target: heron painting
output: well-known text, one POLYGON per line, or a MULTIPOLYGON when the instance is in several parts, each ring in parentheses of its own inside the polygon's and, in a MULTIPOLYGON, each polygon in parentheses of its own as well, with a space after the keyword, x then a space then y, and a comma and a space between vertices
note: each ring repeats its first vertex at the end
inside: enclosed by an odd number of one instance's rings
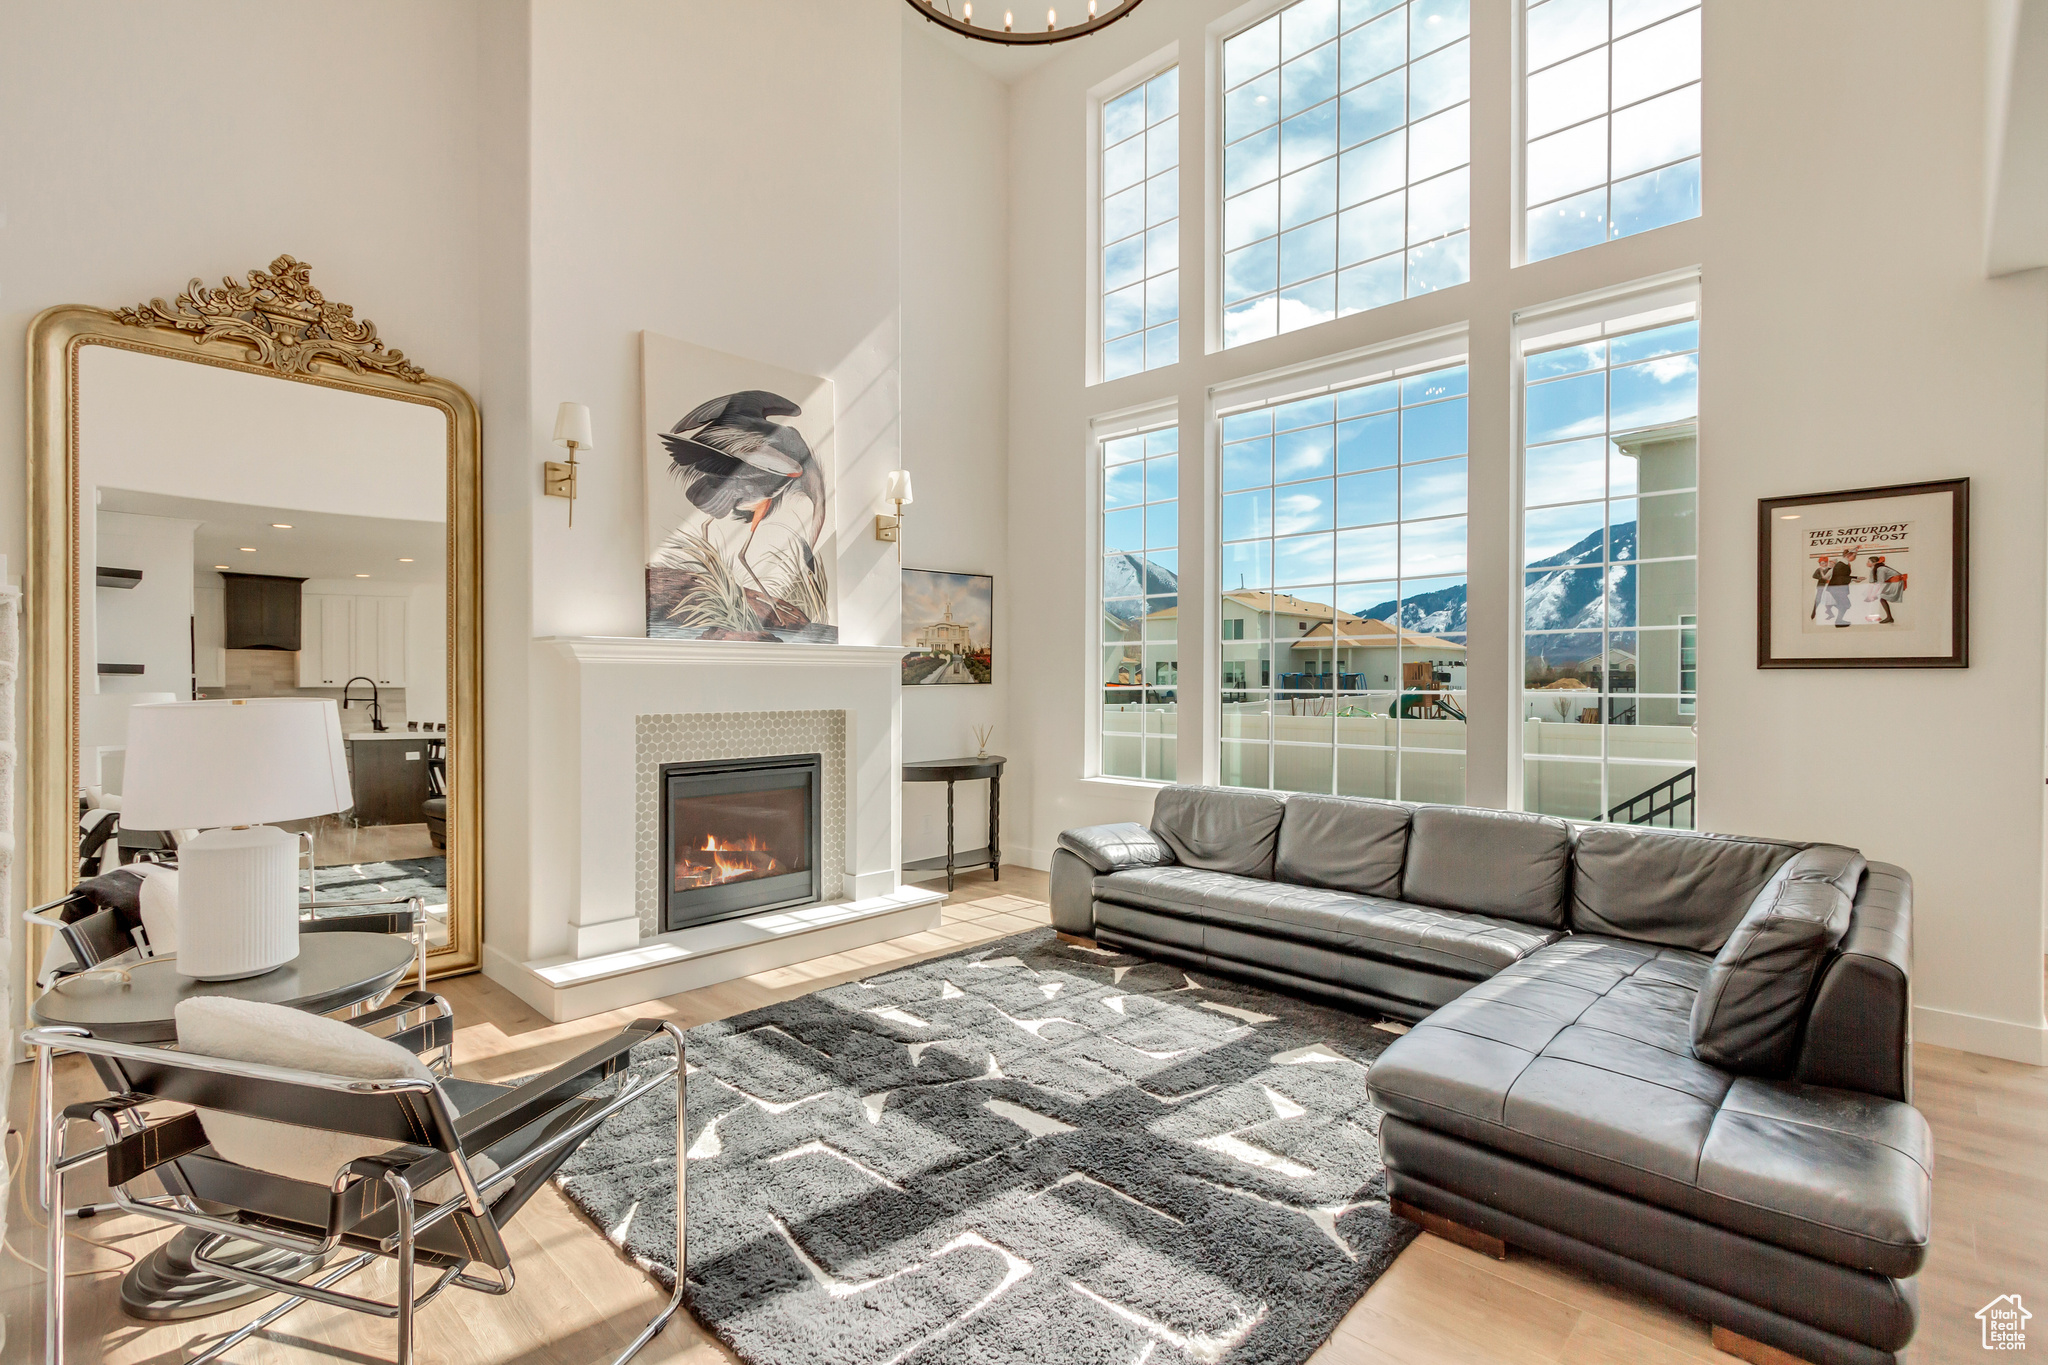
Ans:
POLYGON ((643 361, 648 470, 647 630, 650 637, 835 642, 832 426, 831 383, 644 332, 643 361))

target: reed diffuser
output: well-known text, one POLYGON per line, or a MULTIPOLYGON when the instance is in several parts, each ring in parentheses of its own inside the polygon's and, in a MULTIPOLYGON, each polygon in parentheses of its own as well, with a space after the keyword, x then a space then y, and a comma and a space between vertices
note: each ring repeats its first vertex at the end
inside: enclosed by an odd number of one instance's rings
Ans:
POLYGON ((986 726, 975 726, 974 731, 977 741, 978 748, 976 756, 979 760, 988 757, 988 744, 994 729, 993 725, 986 726))

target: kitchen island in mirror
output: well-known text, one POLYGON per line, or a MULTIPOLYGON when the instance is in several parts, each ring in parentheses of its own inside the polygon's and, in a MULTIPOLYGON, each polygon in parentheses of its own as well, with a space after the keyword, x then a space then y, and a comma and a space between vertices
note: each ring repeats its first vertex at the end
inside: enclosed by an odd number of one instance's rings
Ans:
POLYGON ((480 951, 478 461, 476 412, 467 394, 384 346, 372 326, 312 288, 307 266, 285 257, 248 277, 113 313, 79 306, 48 310, 32 327, 31 550, 40 569, 29 608, 30 874, 35 902, 59 897, 83 874, 138 857, 173 860, 184 831, 122 830, 88 863, 81 836, 100 823, 118 827, 129 708, 140 702, 195 698, 318 696, 338 701, 354 804, 348 811, 288 826, 311 837, 306 892, 323 906, 418 896, 429 906, 430 972, 473 970, 480 951))

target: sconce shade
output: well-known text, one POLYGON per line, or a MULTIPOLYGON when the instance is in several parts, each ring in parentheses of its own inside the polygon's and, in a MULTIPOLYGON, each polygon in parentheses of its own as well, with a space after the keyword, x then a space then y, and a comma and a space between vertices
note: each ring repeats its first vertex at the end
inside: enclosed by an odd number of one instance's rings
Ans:
POLYGON ((577 450, 586 451, 593 449, 590 409, 584 404, 564 401, 559 406, 553 436, 553 444, 567 447, 573 443, 577 450))
POLYGON ((212 828, 301 819, 342 811, 353 803, 336 702, 328 698, 278 697, 157 703, 130 707, 122 816, 124 827, 145 830, 212 828))
POLYGON ((911 476, 909 470, 893 470, 889 475, 885 495, 888 500, 910 506, 913 500, 911 476))

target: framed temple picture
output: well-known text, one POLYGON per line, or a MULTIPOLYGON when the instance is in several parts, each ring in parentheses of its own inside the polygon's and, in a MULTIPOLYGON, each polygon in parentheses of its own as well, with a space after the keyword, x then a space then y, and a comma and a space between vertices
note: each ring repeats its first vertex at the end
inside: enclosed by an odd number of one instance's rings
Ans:
POLYGON ((993 576, 906 568, 902 572, 902 642, 906 652, 902 661, 902 681, 906 685, 992 684, 993 576))
POLYGON ((1758 668, 1968 667, 1969 479, 1957 479, 1759 500, 1758 668))

